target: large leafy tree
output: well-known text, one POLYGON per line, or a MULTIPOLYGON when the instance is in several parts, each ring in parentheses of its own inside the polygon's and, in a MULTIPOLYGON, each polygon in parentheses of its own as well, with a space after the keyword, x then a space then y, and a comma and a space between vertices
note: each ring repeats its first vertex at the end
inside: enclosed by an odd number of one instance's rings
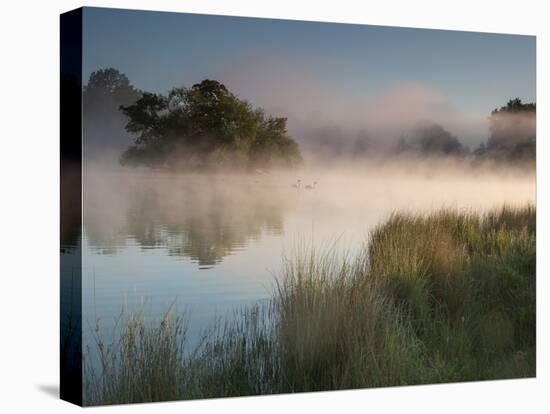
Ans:
POLYGON ((238 98, 222 84, 214 80, 205 80, 188 88, 174 88, 167 95, 146 93, 132 105, 120 107, 128 119, 126 130, 135 136, 134 144, 122 155, 121 163, 131 165, 143 165, 155 168, 162 168, 190 170, 220 168, 263 168, 277 166, 294 167, 302 161, 298 146, 294 140, 287 135, 286 118, 277 118, 268 116, 260 109, 255 109, 247 102, 238 98))

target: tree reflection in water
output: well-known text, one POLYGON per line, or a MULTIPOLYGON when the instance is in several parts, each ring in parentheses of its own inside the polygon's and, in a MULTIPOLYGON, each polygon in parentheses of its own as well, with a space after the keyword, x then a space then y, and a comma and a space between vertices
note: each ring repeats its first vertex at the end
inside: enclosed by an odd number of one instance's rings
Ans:
POLYGON ((189 258, 202 267, 216 265, 232 252, 245 248, 251 242, 259 239, 264 235, 283 235, 283 211, 291 205, 292 197, 288 198, 289 186, 280 186, 263 177, 224 178, 220 176, 159 177, 152 174, 139 179, 123 180, 105 185, 107 180, 91 181, 89 196, 85 203, 85 220, 88 245, 98 253, 114 254, 131 242, 137 243, 142 249, 165 248, 169 255, 189 258), (94 183, 99 183, 98 192, 93 191, 94 183))

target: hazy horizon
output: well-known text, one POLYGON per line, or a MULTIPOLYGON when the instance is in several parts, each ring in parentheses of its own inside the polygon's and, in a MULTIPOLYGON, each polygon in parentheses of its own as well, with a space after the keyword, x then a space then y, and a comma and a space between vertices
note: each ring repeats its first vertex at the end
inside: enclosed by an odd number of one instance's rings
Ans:
POLYGON ((353 135, 364 129, 381 140, 419 121, 432 121, 442 125, 466 145, 475 147, 486 140, 489 133, 487 119, 490 111, 517 97, 528 103, 536 101, 535 60, 535 36, 296 21, 240 17, 108 9, 84 8, 84 57, 83 77, 86 82, 92 72, 100 68, 113 67, 126 74, 136 88, 157 93, 165 93, 174 86, 190 86, 207 78, 219 80, 240 97, 276 116, 287 117, 289 133, 302 142, 318 130, 340 130, 342 136, 353 135))

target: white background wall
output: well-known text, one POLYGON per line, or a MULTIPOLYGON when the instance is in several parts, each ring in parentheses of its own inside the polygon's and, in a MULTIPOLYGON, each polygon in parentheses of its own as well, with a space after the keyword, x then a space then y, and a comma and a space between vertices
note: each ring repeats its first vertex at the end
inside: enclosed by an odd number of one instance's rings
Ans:
POLYGON ((462 384, 408 387, 280 396, 134 405, 109 408, 109 412, 123 413, 166 412, 280 413, 285 412, 385 412, 460 413, 497 412, 501 413, 548 412, 550 405, 550 340, 549 333, 550 285, 548 279, 550 243, 549 216, 548 143, 544 140, 549 130, 548 114, 549 76, 550 72, 548 14, 543 1, 468 0, 360 1, 337 0, 332 2, 287 0, 255 1, 233 0, 181 0, 55 1, 28 1, 6 0, 0 13, 0 278, 0 411, 5 413, 24 412, 74 412, 78 408, 58 399, 58 298, 59 158, 58 92, 59 66, 59 13, 84 5, 266 17, 418 27, 532 34, 537 35, 538 174, 538 378, 533 380, 512 380, 462 384))

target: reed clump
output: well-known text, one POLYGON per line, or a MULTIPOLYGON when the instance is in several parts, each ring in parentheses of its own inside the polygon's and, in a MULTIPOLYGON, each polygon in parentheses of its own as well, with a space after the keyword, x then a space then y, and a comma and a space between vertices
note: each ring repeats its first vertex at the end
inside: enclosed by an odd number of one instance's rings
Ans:
POLYGON ((120 339, 107 346, 102 343, 97 329, 95 354, 100 361, 98 370, 85 358, 85 404, 104 404, 297 392, 490 379, 530 377, 535 375, 536 212, 533 206, 519 208, 505 207, 486 213, 446 209, 424 214, 395 213, 372 231, 363 249, 358 255, 342 254, 335 245, 319 251, 303 245, 285 258, 270 303, 242 309, 235 317, 216 324, 206 332, 198 346, 188 346, 186 319, 169 314, 156 324, 147 325, 141 315, 132 314, 121 323, 120 339))

